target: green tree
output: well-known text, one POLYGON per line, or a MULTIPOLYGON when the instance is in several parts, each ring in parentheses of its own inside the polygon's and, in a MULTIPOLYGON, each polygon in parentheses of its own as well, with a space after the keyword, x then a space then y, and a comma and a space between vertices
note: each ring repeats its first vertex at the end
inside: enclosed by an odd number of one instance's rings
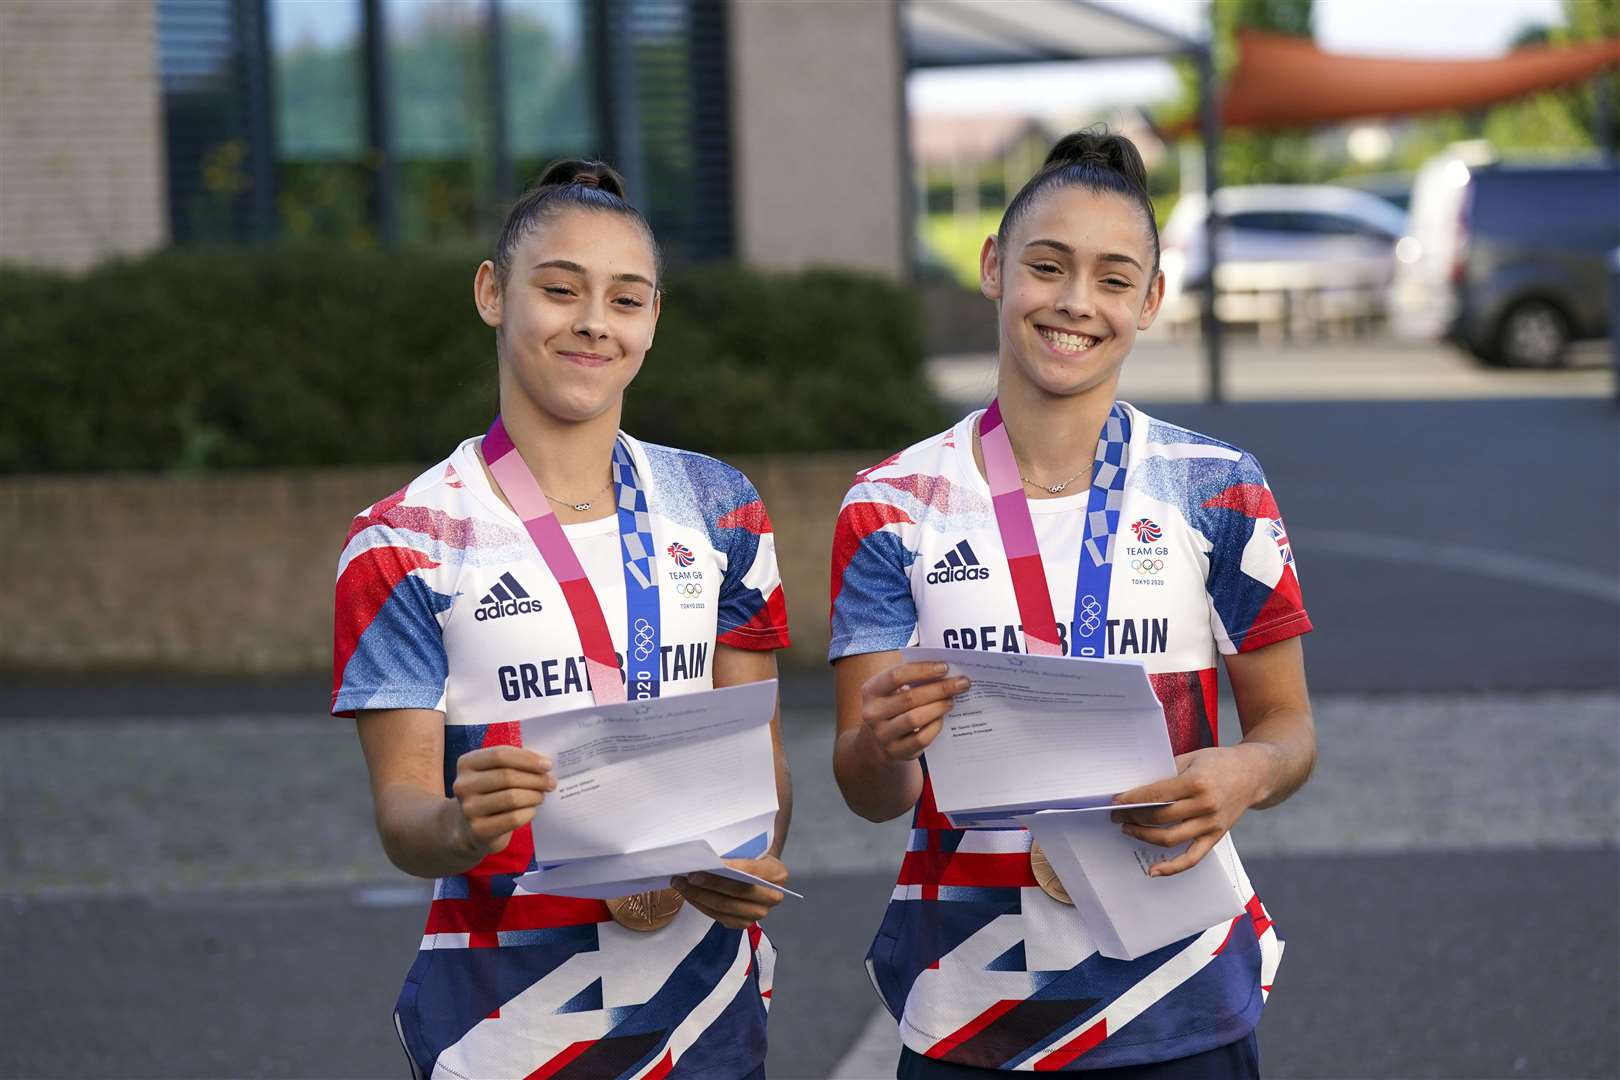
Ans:
MULTIPOLYGON (((1321 179, 1323 168, 1312 148, 1307 132, 1254 132, 1243 130, 1229 130, 1222 132, 1220 160, 1222 183, 1304 182, 1321 179)), ((1308 38, 1313 36, 1312 0, 1217 0, 1211 6, 1211 27, 1218 85, 1226 85, 1237 63, 1237 30, 1254 29, 1308 38)), ((1197 65, 1191 61, 1178 61, 1182 92, 1166 116, 1172 123, 1199 115, 1199 82, 1197 65)))
MULTIPOLYGON (((1543 157, 1565 158, 1589 153, 1602 142, 1598 126, 1598 87, 1606 82, 1611 103, 1609 140, 1611 146, 1620 146, 1620 75, 1612 73, 1579 84, 1535 94, 1493 106, 1475 114, 1446 113, 1425 117, 1415 123, 1403 143, 1400 164, 1413 169, 1454 139, 1484 137, 1508 159, 1543 157)), ((1559 46, 1620 37, 1620 0, 1564 0, 1565 26, 1527 25, 1513 37, 1512 48, 1559 46)))
MULTIPOLYGON (((1599 85, 1606 86, 1609 104, 1608 123, 1608 146, 1620 148, 1620 72, 1611 70, 1607 75, 1588 81, 1583 85, 1555 92, 1558 105, 1567 114, 1573 127, 1590 135, 1592 142, 1600 142, 1597 126, 1599 85)), ((1620 0, 1563 0, 1566 26, 1553 30, 1550 39, 1554 44, 1620 39, 1620 0)))
MULTIPOLYGON (((481 10, 442 4, 431 7, 409 32, 391 34, 389 51, 395 144, 399 161, 401 214, 406 239, 416 242, 454 242, 488 236, 505 211, 512 192, 503 192, 493 176, 493 132, 487 75, 488 45, 481 10)), ((364 60, 358 39, 327 45, 303 43, 276 55, 279 209, 285 236, 369 243, 367 200, 372 179, 365 159, 364 60)), ((505 27, 508 139, 516 173, 506 184, 521 191, 547 159, 590 153, 596 138, 580 50, 566 48, 546 21, 522 9, 508 12, 505 27)))

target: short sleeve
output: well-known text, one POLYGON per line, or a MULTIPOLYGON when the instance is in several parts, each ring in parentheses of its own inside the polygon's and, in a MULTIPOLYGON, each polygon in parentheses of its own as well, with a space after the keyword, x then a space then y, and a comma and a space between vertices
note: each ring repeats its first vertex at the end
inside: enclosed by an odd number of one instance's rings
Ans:
POLYGON ((335 599, 332 714, 351 717, 358 709, 443 708, 449 665, 438 616, 449 608, 452 596, 434 589, 433 578, 439 565, 423 547, 412 542, 414 536, 364 514, 356 519, 339 562, 335 599))
POLYGON ((1310 631, 1313 627, 1303 603, 1292 546, 1276 502, 1257 460, 1243 453, 1225 487, 1200 508, 1201 525, 1211 544, 1207 584, 1212 631, 1223 655, 1248 652, 1310 631))
POLYGON ((716 626, 716 644, 757 651, 784 649, 790 644, 785 598, 777 563, 771 522, 756 489, 742 474, 733 472, 735 483, 711 530, 715 546, 726 555, 726 569, 719 596, 716 626))
POLYGON ((858 482, 846 495, 835 526, 832 555, 830 611, 831 627, 829 662, 853 655, 897 649, 916 643, 918 616, 908 573, 917 553, 907 548, 900 528, 914 523, 904 509, 882 500, 870 485, 858 482))

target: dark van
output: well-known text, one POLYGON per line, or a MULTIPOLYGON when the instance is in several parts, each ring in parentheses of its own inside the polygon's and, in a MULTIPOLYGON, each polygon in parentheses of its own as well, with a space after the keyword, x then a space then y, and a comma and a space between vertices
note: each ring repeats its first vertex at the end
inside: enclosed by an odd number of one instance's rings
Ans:
MULTIPOLYGON (((1412 232, 1434 238, 1412 251, 1430 279, 1446 278, 1450 303, 1432 304, 1436 290, 1429 291, 1430 317, 1445 311, 1448 334, 1486 363, 1508 366, 1553 367, 1565 361, 1571 340, 1604 336, 1610 327, 1608 254, 1620 245, 1620 166, 1599 164, 1549 166, 1451 163, 1438 177, 1439 199, 1425 200, 1421 191, 1414 194, 1412 232), (1432 215, 1448 218, 1423 224, 1414 219, 1426 213, 1422 202, 1430 202, 1432 215)), ((1402 301, 1399 269, 1395 288, 1397 305, 1402 301)))

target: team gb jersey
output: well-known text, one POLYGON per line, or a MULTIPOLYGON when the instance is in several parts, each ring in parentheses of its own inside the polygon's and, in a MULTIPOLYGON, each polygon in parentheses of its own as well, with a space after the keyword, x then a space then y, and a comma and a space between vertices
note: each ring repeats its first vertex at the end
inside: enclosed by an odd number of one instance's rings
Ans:
MULTIPOLYGON (((653 933, 631 932, 612 921, 604 902, 527 893, 513 881, 535 866, 535 839, 528 826, 467 874, 437 880, 419 952, 396 1004, 395 1026, 419 1075, 438 1077, 740 1078, 762 1063, 775 951, 757 926, 731 931, 684 904, 673 923, 653 933)), ((459 755, 475 748, 519 743, 522 718, 592 704, 582 647, 567 602, 519 519, 491 488, 471 438, 443 462, 356 518, 338 564, 333 712, 341 716, 368 709, 423 708, 445 714, 444 783, 449 796, 459 755)), ((705 456, 638 442, 622 433, 648 504, 660 589, 662 694, 709 690, 716 645, 768 651, 788 645, 788 633, 770 523, 754 487, 736 470, 705 456)), ((626 596, 617 517, 563 527, 594 587, 620 657, 647 644, 626 639, 626 596)))
MULTIPOLYGON (((1247 913, 1131 962, 1101 957, 1078 912, 1041 891, 1028 862, 1029 835, 1024 829, 953 829, 936 808, 926 776, 897 883, 866 961, 875 986, 913 1052, 949 1062, 1002 1070, 1083 1070, 1131 1065, 1194 1054, 1244 1038, 1256 1022, 1282 947, 1268 915, 1238 867, 1247 913)), ((1249 651, 1309 631, 1286 531, 1257 461, 1245 452, 1116 403, 1109 424, 1126 449, 1125 478, 1107 504, 1119 523, 1110 550, 1107 655, 1142 659, 1166 714, 1173 751, 1180 755, 1218 740, 1216 654, 1249 651)), ((831 658, 918 645, 1005 651, 1025 650, 1018 609, 986 481, 973 460, 978 414, 860 474, 845 499, 834 533, 831 658)), ((1087 494, 1028 502, 1063 644, 1075 634, 1074 601, 1087 494)))

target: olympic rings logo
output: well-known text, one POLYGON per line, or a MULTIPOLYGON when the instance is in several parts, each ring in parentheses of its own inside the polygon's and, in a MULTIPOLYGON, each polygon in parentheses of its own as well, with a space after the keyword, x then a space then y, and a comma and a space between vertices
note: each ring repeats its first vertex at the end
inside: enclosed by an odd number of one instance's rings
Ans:
POLYGON ((645 661, 652 655, 653 633, 653 628, 647 620, 638 618, 634 628, 635 637, 634 641, 636 660, 645 661))
POLYGON ((1165 564, 1163 559, 1140 559, 1131 561, 1131 567, 1133 571, 1146 574, 1156 574, 1162 572, 1165 564))
POLYGON ((701 582, 682 582, 675 585, 675 591, 678 596, 690 598, 695 598, 701 596, 703 592, 703 587, 701 582))
POLYGON ((1094 595, 1087 594, 1082 599, 1079 610, 1079 631, 1082 636, 1089 636, 1097 631, 1100 627, 1101 604, 1094 595))

